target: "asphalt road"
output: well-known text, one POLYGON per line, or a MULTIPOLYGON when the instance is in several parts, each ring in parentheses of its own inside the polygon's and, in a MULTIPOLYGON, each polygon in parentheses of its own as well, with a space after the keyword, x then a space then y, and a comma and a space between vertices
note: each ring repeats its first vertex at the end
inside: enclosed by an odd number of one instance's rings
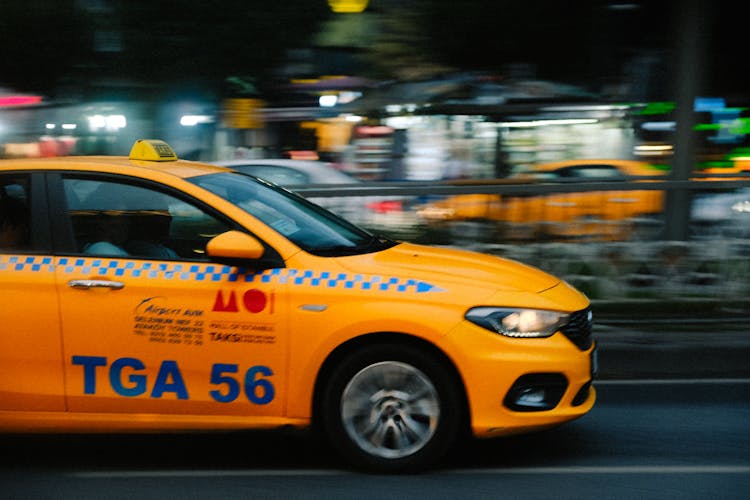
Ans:
POLYGON ((651 378, 661 379, 666 378, 692 379, 699 378, 750 378, 750 330, 746 315, 696 315, 692 317, 673 317, 646 312, 633 311, 629 314, 624 312, 598 318, 595 323, 594 332, 598 347, 600 371, 599 378, 603 380, 651 378))
POLYGON ((0 499, 219 499, 252 498, 391 499, 395 498, 632 499, 746 499, 750 488, 750 334, 742 317, 687 319, 621 314, 601 317, 595 326, 601 369, 597 383, 598 401, 592 412, 577 421, 540 433, 467 443, 436 470, 421 475, 385 476, 362 474, 348 469, 325 445, 306 433, 284 431, 213 434, 124 435, 0 436, 0 499))
POLYGON ((598 403, 587 416, 558 428, 534 434, 468 443, 437 470, 420 475, 386 476, 361 474, 349 470, 325 447, 307 434, 283 432, 257 432, 213 435, 61 436, 0 436, 0 499, 246 499, 250 498, 375 499, 413 498, 468 499, 479 498, 554 499, 746 499, 750 484, 750 380, 715 379, 666 381, 642 380, 600 381, 598 403))

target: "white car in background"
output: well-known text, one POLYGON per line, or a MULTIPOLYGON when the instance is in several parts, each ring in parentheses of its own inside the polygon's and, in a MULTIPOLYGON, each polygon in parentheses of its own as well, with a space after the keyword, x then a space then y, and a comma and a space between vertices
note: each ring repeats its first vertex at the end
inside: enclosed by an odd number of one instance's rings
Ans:
MULTIPOLYGON (((368 230, 395 238, 408 238, 421 233, 421 223, 413 206, 413 201, 410 197, 356 196, 342 196, 329 197, 307 197, 311 201, 368 230)), ((257 177, 292 190, 296 188, 324 185, 358 186, 364 182, 338 169, 330 163, 310 160, 274 159, 239 159, 213 162, 213 164, 230 168, 237 171, 257 177)))
POLYGON ((238 171, 255 176, 285 187, 292 186, 306 186, 318 184, 360 184, 360 180, 336 168, 332 164, 320 161, 281 159, 240 159, 214 162, 214 164, 231 168, 238 171))
POLYGON ((695 193, 692 200, 691 211, 691 221, 694 238, 714 238, 719 237, 746 238, 750 237, 750 188, 740 188, 723 191, 708 191, 695 193))

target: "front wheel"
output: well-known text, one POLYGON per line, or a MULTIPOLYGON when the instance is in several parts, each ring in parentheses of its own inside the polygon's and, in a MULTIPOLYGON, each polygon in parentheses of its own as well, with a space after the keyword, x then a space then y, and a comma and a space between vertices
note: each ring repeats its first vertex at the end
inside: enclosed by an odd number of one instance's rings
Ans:
POLYGON ((323 393, 323 426, 333 446, 356 466, 378 472, 399 472, 416 471, 430 466, 440 459, 455 441, 463 427, 465 405, 455 376, 447 364, 432 354, 410 345, 379 345, 365 347, 339 364, 334 370, 323 393))

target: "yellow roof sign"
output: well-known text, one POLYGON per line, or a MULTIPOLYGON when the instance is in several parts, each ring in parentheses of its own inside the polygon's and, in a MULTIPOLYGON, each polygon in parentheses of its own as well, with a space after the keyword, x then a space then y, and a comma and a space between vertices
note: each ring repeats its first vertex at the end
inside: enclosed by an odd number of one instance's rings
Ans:
POLYGON ((175 161, 179 159, 173 149, 166 142, 159 140, 142 139, 135 142, 130 152, 129 158, 132 160, 159 161, 175 161))

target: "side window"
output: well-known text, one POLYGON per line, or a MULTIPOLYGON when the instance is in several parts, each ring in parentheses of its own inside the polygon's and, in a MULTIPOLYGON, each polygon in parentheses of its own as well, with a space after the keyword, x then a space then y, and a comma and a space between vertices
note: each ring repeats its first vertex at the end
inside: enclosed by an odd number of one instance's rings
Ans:
POLYGON ((577 177, 575 167, 566 167, 558 169, 554 172, 555 177, 563 179, 577 177))
POLYGON ((0 176, 0 252, 31 250, 30 215, 30 180, 28 175, 16 174, 5 174, 0 176))
POLYGON ((624 177, 623 175, 616 167, 608 165, 582 165, 584 166, 569 167, 567 176, 582 179, 598 180, 603 179, 619 179, 624 177))
POLYGON ((177 198, 154 189, 121 182, 74 178, 65 178, 63 182, 68 211, 78 252, 89 255, 120 256, 149 259, 173 259, 205 260, 205 245, 211 238, 229 229, 227 225, 193 205, 177 198))

